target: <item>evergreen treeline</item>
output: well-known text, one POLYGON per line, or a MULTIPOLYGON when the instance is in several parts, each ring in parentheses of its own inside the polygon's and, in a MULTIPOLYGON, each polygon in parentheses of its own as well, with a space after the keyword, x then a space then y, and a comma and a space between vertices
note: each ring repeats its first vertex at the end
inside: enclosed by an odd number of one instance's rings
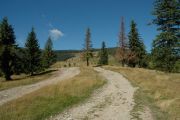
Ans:
MULTIPOLYGON (((152 23, 158 26, 157 31, 158 29, 159 33, 153 41, 153 47, 151 53, 147 53, 142 39, 139 33, 136 22, 133 20, 131 21, 130 30, 127 38, 125 33, 124 18, 122 18, 121 23, 119 38, 119 43, 116 51, 110 48, 110 53, 115 53, 116 58, 123 66, 138 67, 148 67, 148 68, 161 70, 169 72, 180 72, 180 10, 180 0, 156 0, 154 4, 154 9, 153 13, 154 17, 152 23)), ((8 19, 5 17, 0 23, 0 76, 4 75, 6 80, 11 80, 11 75, 25 73, 33 75, 51 66, 56 60, 56 55, 53 49, 53 44, 51 38, 49 37, 46 43, 44 50, 40 50, 39 44, 33 27, 27 37, 26 42, 24 48, 20 48, 16 43, 16 39, 13 28, 8 22, 8 19)), ((84 45, 83 56, 86 61, 88 67, 89 65, 89 59, 93 56, 93 52, 91 40, 91 33, 89 27, 86 32, 85 44, 84 45)), ((99 53, 99 64, 104 65, 108 64, 108 53, 106 47, 105 42, 103 42, 102 47, 99 53)), ((74 56, 71 54, 66 54, 65 58, 69 58, 74 56)))
POLYGON ((34 29, 33 27, 30 33, 29 33, 25 44, 25 48, 21 48, 16 44, 14 31, 12 27, 8 22, 8 20, 5 16, 0 24, 0 72, 2 76, 3 74, 6 80, 11 80, 11 75, 16 74, 27 73, 33 75, 39 72, 44 70, 46 68, 50 67, 55 60, 56 60, 55 55, 53 51, 53 45, 51 39, 49 38, 46 44, 45 49, 44 51, 41 51, 39 45, 37 37, 36 39, 36 34, 34 29))
POLYGON ((131 21, 131 27, 130 31, 128 35, 128 46, 125 46, 127 41, 124 40, 126 40, 124 27, 124 22, 122 19, 121 24, 121 29, 120 33, 119 42, 120 42, 116 51, 116 57, 119 62, 124 66, 124 64, 131 67, 147 67, 152 69, 156 69, 168 72, 180 72, 180 19, 180 1, 178 0, 156 0, 154 4, 154 9, 153 14, 155 17, 152 23, 158 26, 157 30, 160 32, 157 36, 153 41, 153 46, 152 51, 150 54, 146 52, 144 43, 143 42, 138 31, 135 21, 131 21))

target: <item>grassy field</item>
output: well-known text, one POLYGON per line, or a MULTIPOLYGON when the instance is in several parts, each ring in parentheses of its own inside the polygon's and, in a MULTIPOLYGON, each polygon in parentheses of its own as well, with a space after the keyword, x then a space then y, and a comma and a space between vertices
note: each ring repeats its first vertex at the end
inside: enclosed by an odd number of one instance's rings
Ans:
POLYGON ((81 73, 73 78, 71 79, 59 82, 57 85, 51 85, 40 89, 34 92, 24 96, 18 99, 3 105, 0 110, 0 120, 42 120, 49 117, 61 112, 66 108, 70 107, 73 105, 83 101, 90 96, 94 89, 98 88, 104 84, 105 84, 105 80, 100 77, 92 68, 81 68, 81 73))
POLYGON ((109 69, 114 71, 119 72, 128 79, 130 80, 133 85, 139 87, 139 88, 136 92, 134 97, 135 97, 136 106, 132 112, 133 112, 134 117, 138 117, 137 112, 137 111, 141 110, 142 111, 144 107, 144 106, 148 106, 152 111, 152 113, 157 120, 179 120, 180 118, 180 74, 166 73, 161 72, 153 70, 150 70, 138 68, 133 68, 113 67, 107 66, 106 69, 109 69))
POLYGON ((56 70, 48 70, 46 71, 41 73, 34 76, 24 75, 26 74, 18 75, 14 75, 12 76, 12 80, 10 81, 5 81, 5 79, 1 77, 0 80, 0 91, 3 90, 19 86, 24 85, 32 84, 40 81, 45 80, 53 75, 53 72, 56 70))

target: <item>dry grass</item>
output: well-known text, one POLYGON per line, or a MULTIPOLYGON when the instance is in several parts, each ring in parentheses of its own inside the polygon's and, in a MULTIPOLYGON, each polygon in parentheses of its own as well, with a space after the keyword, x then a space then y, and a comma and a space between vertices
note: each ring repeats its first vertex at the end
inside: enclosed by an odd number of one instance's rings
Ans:
MULTIPOLYGON (((55 64, 51 66, 51 68, 55 68, 70 67, 81 67, 86 66, 86 60, 82 60, 82 58, 78 57, 75 57, 71 58, 65 61, 59 61, 55 63, 55 64)), ((98 61, 98 58, 96 57, 94 57, 90 59, 89 62, 90 66, 96 66, 98 61)))
POLYGON ((0 91, 3 90, 19 86, 24 85, 32 84, 40 81, 45 80, 53 75, 53 72, 56 70, 48 70, 46 71, 34 76, 25 75, 25 74, 18 75, 14 75, 12 76, 12 80, 10 81, 5 81, 5 79, 1 77, 0 80, 0 91))
POLYGON ((180 119, 180 74, 170 73, 165 73, 153 70, 150 70, 138 68, 132 68, 114 67, 109 67, 109 66, 104 68, 112 70, 118 72, 119 72, 132 82, 132 84, 138 86, 140 89, 136 91, 135 97, 137 105, 136 107, 142 106, 143 105, 147 105, 151 108, 153 113, 157 119, 166 120, 164 119, 171 120, 175 120, 180 119))
POLYGON ((59 61, 52 65, 51 68, 56 68, 69 67, 77 67, 81 66, 82 61, 78 58, 74 57, 72 58, 71 58, 65 61, 59 61))
POLYGON ((57 85, 51 85, 40 89, 34 92, 24 96, 18 99, 1 106, 0 113, 0 120, 41 120, 47 118, 56 114, 63 111, 64 109, 82 101, 89 97, 93 91, 95 89, 103 85, 106 82, 100 77, 99 77, 97 73, 91 68, 81 68, 81 73, 75 77, 71 79, 59 82, 57 85))

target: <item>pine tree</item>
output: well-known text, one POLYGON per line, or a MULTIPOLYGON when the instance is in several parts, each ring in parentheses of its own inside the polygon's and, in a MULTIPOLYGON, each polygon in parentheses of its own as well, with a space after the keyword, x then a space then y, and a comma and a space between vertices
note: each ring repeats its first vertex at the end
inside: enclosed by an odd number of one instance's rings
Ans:
POLYGON ((124 23, 124 19, 122 16, 121 21, 121 27, 119 36, 119 40, 118 47, 116 51, 116 58, 122 65, 123 67, 127 62, 127 40, 126 42, 127 38, 126 40, 125 30, 124 23))
POLYGON ((0 45, 1 49, 0 47, 1 55, 1 69, 5 76, 6 80, 11 80, 11 76, 13 73, 12 69, 13 65, 13 60, 12 49, 15 45, 15 37, 13 29, 11 25, 9 25, 8 21, 9 20, 5 17, 0 25, 0 45))
POLYGON ((29 74, 34 75, 34 73, 39 72, 41 69, 41 52, 39 46, 38 41, 36 37, 36 34, 33 27, 32 30, 28 35, 27 40, 25 44, 26 54, 26 56, 27 60, 26 58, 27 69, 27 73, 31 73, 29 74))
POLYGON ((108 63, 108 52, 106 48, 105 42, 103 40, 102 45, 102 47, 99 54, 100 55, 99 64, 102 65, 107 65, 108 63))
POLYGON ((13 63, 13 67, 12 70, 13 68, 13 73, 18 75, 22 73, 26 73, 26 53, 24 49, 25 48, 21 48, 17 46, 15 47, 14 47, 12 51, 13 51, 12 56, 13 54, 13 60, 12 65, 13 63))
POLYGON ((141 67, 144 67, 145 65, 145 59, 144 61, 146 53, 145 46, 142 40, 141 39, 136 26, 136 24, 132 19, 131 25, 131 29, 128 36, 129 40, 129 48, 131 53, 131 57, 130 57, 131 59, 129 61, 129 66, 135 67, 137 65, 141 67))
POLYGON ((3 18, 1 25, 0 34, 0 43, 3 45, 9 46, 7 45, 11 46, 9 45, 14 45, 15 43, 15 38, 14 31, 11 25, 9 25, 8 20, 8 18, 7 17, 3 18))
POLYGON ((53 44, 51 38, 49 37, 45 45, 45 48, 43 52, 43 67, 47 68, 51 66, 56 60, 56 56, 54 52, 53 51, 53 44))
POLYGON ((92 49, 91 36, 90 28, 88 28, 86 32, 85 45, 84 49, 83 53, 84 51, 83 56, 86 60, 86 63, 88 67, 89 65, 89 59, 93 57, 92 49))
POLYGON ((166 71, 170 72, 172 71, 175 64, 178 59, 180 51, 180 36, 179 38, 180 32, 180 27, 179 29, 180 21, 180 1, 178 0, 156 0, 154 5, 154 9, 153 14, 155 17, 155 18, 153 21, 153 23, 157 25, 160 33, 153 42, 153 51, 152 49, 153 60, 156 68, 166 71))

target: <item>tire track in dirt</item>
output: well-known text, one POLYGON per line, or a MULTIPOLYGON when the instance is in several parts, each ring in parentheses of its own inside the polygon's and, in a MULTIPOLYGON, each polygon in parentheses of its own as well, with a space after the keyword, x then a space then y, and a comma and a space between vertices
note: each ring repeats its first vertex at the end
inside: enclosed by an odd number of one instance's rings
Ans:
POLYGON ((132 110, 135 103, 134 102, 133 96, 136 89, 131 85, 129 81, 120 74, 119 73, 107 70, 97 67, 98 68, 93 68, 102 76, 107 80, 107 84, 105 85, 101 88, 94 92, 90 99, 81 104, 75 106, 54 117, 53 117, 49 120, 130 120, 132 117, 130 113, 131 109, 132 110))
POLYGON ((68 79, 73 77, 79 74, 80 72, 79 68, 75 67, 71 68, 63 68, 61 69, 57 72, 50 78, 48 78, 48 79, 34 84, 22 86, 17 87, 8 89, 3 91, 0 91, 0 105, 4 105, 3 104, 15 99, 16 99, 23 96, 24 95, 30 93, 39 89, 45 86, 58 83, 59 81, 68 79))

